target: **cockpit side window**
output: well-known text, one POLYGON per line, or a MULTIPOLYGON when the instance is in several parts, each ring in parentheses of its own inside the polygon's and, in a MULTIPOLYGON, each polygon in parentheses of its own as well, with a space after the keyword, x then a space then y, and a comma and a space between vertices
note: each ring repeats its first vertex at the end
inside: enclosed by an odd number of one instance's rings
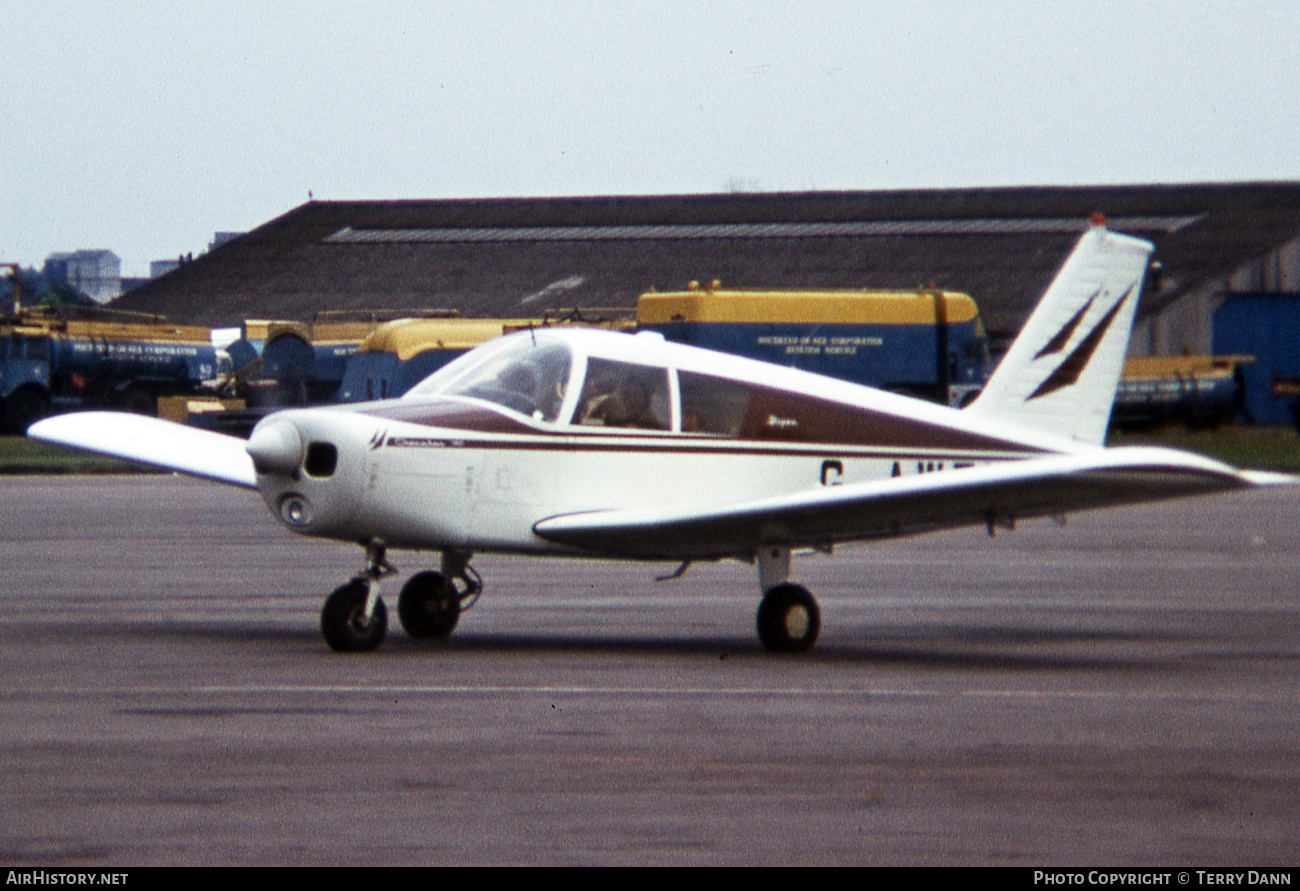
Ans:
POLYGON ((717 377, 678 370, 681 404, 681 428, 683 433, 702 433, 734 437, 739 436, 751 401, 751 393, 743 384, 717 377))
POLYGON ((515 348, 499 353, 469 371, 442 390, 445 394, 471 397, 493 402, 538 420, 551 422, 556 420, 567 388, 571 361, 569 350, 559 343, 536 343, 523 339, 515 348))
POLYGON ((577 425, 667 430, 672 427, 672 409, 667 370, 592 357, 587 360, 586 377, 573 420, 577 425))

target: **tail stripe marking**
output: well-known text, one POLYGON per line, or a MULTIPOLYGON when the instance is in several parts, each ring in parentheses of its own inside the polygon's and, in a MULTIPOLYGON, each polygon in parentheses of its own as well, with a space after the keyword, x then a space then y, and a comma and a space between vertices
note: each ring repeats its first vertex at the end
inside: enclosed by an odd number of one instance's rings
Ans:
POLYGON ((1102 290, 1101 286, 1089 297, 1086 302, 1057 334, 1034 356, 1035 360, 1047 355, 1060 352, 1066 345, 1102 290))
POLYGON ((1076 383, 1125 302, 1139 284, 1135 281, 1107 313, 1052 374, 1030 395, 1026 401, 1035 399, 1076 383))

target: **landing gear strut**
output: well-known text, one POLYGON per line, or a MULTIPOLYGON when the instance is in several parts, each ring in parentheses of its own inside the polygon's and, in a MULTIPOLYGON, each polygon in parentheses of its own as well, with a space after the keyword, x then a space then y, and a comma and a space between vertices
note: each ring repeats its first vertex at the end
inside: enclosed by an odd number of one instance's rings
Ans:
POLYGON ((322 633, 330 648, 342 652, 356 652, 373 650, 382 642, 387 630, 386 609, 380 596, 380 579, 397 571, 385 560, 386 547, 373 541, 366 548, 367 568, 351 580, 331 593, 324 605, 321 616, 322 633))
POLYGON ((757 613, 757 629, 760 640, 766 650, 781 653, 805 653, 815 645, 820 629, 820 613, 815 598, 802 586, 789 582, 790 555, 788 549, 767 548, 757 554, 760 588, 765 592, 757 613))
POLYGON ((399 596, 398 613, 402 627, 413 639, 444 639, 454 630, 461 612, 473 604, 483 589, 481 579, 469 564, 469 553, 448 551, 443 556, 441 571, 425 571, 416 574, 404 585, 399 596))

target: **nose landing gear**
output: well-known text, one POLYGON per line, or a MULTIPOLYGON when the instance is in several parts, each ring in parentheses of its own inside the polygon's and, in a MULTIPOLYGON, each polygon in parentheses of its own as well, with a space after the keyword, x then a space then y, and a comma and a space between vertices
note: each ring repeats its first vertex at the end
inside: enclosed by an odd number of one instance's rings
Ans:
POLYGON ((373 650, 382 642, 387 630, 386 609, 380 596, 380 579, 397 571, 385 559, 386 547, 380 543, 372 542, 366 546, 367 567, 351 580, 333 591, 324 604, 321 616, 322 633, 330 648, 340 652, 357 652, 373 650))
POLYGON ((377 600, 367 616, 368 586, 366 581, 355 579, 336 589, 326 600, 321 617, 322 634, 330 647, 338 652, 357 652, 373 650, 381 643, 386 633, 387 625, 386 609, 381 599, 377 600))

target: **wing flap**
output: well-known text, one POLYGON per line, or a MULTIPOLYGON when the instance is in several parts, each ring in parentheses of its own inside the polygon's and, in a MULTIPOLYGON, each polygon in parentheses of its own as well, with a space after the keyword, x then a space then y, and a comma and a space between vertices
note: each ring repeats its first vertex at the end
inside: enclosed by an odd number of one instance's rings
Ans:
POLYGON ((914 534, 967 525, 1002 524, 1025 518, 1059 515, 1075 511, 1248 487, 1262 482, 1219 462, 1174 450, 1126 447, 1077 455, 1057 456, 823 488, 788 495, 696 511, 606 511, 563 515, 535 524, 536 534, 556 543, 615 556, 649 559, 709 559, 749 553, 760 547, 822 547, 839 542, 914 534))
POLYGON ((114 412, 82 412, 55 416, 31 425, 27 435, 34 439, 125 459, 237 486, 256 489, 256 474, 242 439, 142 415, 114 412))

